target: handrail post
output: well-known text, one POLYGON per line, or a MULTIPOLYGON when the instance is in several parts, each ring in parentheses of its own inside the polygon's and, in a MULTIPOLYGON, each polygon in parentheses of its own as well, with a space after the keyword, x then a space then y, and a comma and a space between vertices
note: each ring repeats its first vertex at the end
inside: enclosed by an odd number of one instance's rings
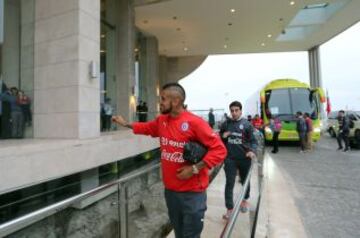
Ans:
POLYGON ((119 213, 119 228, 120 228, 119 232, 120 238, 128 238, 128 187, 124 184, 119 183, 118 186, 118 197, 119 201, 118 205, 119 213))

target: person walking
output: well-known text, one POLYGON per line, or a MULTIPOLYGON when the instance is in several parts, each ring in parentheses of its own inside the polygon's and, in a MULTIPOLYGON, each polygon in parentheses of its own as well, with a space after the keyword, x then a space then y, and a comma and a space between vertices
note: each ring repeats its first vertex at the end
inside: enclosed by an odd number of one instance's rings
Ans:
POLYGON ((213 108, 210 108, 208 115, 208 122, 211 128, 213 129, 215 124, 215 117, 213 112, 213 108))
MULTIPOLYGON (((233 101, 229 106, 231 114, 231 119, 222 124, 219 132, 222 139, 226 146, 228 153, 224 163, 224 168, 226 177, 225 194, 225 205, 227 210, 222 219, 229 219, 234 207, 233 194, 237 171, 239 170, 240 174, 240 181, 243 186, 247 176, 251 167, 251 161, 256 155, 257 142, 253 133, 254 129, 251 123, 247 119, 242 117, 242 104, 237 101, 233 101)), ((244 199, 240 205, 240 210, 243 212, 247 212, 249 205, 248 200, 250 196, 250 186, 249 184, 244 199)))
POLYGON ((300 153, 304 153, 306 149, 306 131, 307 131, 305 119, 304 118, 302 112, 298 111, 296 114, 297 121, 296 124, 296 129, 298 133, 300 144, 300 153))
POLYGON ((165 188, 165 198, 168 210, 170 221, 174 228, 175 236, 178 238, 188 237, 195 238, 199 238, 203 227, 203 221, 206 208, 206 192, 209 182, 209 169, 223 162, 226 155, 226 149, 220 138, 203 119, 184 109, 184 103, 186 96, 185 91, 181 85, 177 83, 170 83, 163 86, 160 95, 160 110, 161 114, 153 120, 148 122, 136 122, 131 124, 124 120, 122 116, 113 116, 112 120, 122 126, 132 129, 135 134, 140 134, 149 135, 153 137, 159 137, 161 154, 161 164, 163 181, 165 188), (191 164, 183 159, 184 144, 191 141, 197 141, 207 148, 207 152, 199 163, 191 164))
POLYGON ((349 118, 345 116, 345 112, 344 110, 340 110, 338 113, 338 117, 337 118, 339 127, 339 131, 337 137, 338 146, 338 150, 343 150, 342 141, 344 141, 345 147, 343 151, 345 152, 349 150, 349 141, 350 123, 349 118))

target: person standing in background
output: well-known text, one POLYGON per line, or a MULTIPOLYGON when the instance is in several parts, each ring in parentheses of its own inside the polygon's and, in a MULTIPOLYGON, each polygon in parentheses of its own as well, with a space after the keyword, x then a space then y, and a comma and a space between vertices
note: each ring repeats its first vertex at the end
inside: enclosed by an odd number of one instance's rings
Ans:
POLYGON ((271 130, 272 130, 273 135, 272 139, 273 147, 272 153, 277 153, 279 150, 279 145, 278 138, 282 128, 281 120, 276 116, 271 115, 270 121, 270 125, 269 125, 271 130))
POLYGON ((263 132, 263 121, 259 116, 257 113, 252 120, 252 124, 254 127, 255 128, 260 131, 263 132))
POLYGON ((211 128, 213 129, 215 124, 215 117, 213 112, 213 108, 210 108, 210 110, 208 114, 208 122, 211 128))
POLYGON ((300 153, 304 153, 306 149, 306 131, 307 131, 305 119, 304 118, 302 112, 298 111, 296 114, 297 121, 296 124, 296 129, 298 133, 300 144, 300 153))
POLYGON ((18 101, 17 101, 21 108, 23 112, 24 120, 25 127, 26 126, 30 126, 32 121, 31 106, 31 101, 29 97, 21 90, 19 90, 18 99, 18 101))
POLYGON ((8 102, 10 104, 11 118, 11 137, 14 138, 23 138, 24 132, 24 122, 23 113, 21 107, 17 104, 18 98, 18 89, 15 87, 11 87, 10 91, 0 94, 0 101, 8 102))
POLYGON ((111 118, 113 114, 113 106, 111 104, 111 100, 110 98, 106 98, 105 100, 104 107, 105 119, 104 117, 105 121, 105 131, 110 131, 111 129, 111 118))
POLYGON ((306 134, 306 150, 308 151, 312 151, 313 147, 312 139, 313 125, 312 120, 309 113, 305 112, 307 113, 304 113, 304 116, 306 124, 306 129, 307 127, 306 134))
POLYGON ((339 145, 338 150, 343 150, 342 141, 344 141, 345 147, 345 148, 343 151, 345 152, 349 150, 349 141, 350 123, 349 118, 345 116, 345 112, 344 110, 340 110, 338 113, 338 116, 339 132, 337 137, 338 147, 339 145))

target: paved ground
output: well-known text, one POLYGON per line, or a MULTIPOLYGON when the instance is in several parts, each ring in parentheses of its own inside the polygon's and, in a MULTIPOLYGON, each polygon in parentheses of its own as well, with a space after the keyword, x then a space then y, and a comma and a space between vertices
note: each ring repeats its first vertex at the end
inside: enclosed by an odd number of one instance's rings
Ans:
POLYGON ((289 185, 292 195, 294 196, 295 204, 298 209, 308 237, 320 238, 325 237, 343 238, 352 237, 360 237, 360 150, 353 150, 347 153, 336 151, 337 147, 336 140, 324 135, 323 137, 316 145, 314 151, 310 153, 300 154, 298 149, 295 145, 290 146, 282 145, 279 153, 275 155, 271 154, 273 160, 281 171, 289 185))

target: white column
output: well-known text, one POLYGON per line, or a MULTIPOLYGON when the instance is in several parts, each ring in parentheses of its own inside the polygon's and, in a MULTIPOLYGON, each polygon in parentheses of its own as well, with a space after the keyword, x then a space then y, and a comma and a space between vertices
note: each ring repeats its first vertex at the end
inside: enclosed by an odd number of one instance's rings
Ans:
POLYGON ((99 67, 100 59, 100 0, 74 0, 70 1, 48 0, 35 0, 35 44, 34 55, 35 59, 34 88, 34 137, 39 138, 88 138, 100 136, 99 116, 100 106, 99 75, 93 79, 89 72, 91 61, 99 67))
POLYGON ((117 41, 118 41, 116 32, 116 28, 117 19, 119 12, 117 4, 117 0, 105 0, 106 7, 105 5, 106 10, 105 19, 111 26, 103 26, 106 30, 106 77, 106 97, 109 97, 111 100, 111 104, 117 109, 117 84, 116 69, 118 65, 116 61, 117 48, 117 41))
POLYGON ((11 1, 5 1, 4 4, 5 11, 4 12, 4 42, 2 48, 2 67, 3 79, 8 87, 19 87, 20 71, 20 16, 20 0, 13 0, 11 1))
POLYGON ((322 87, 321 71, 320 58, 320 53, 319 46, 318 46, 311 48, 308 52, 309 58, 309 62, 310 82, 310 86, 315 88, 316 87, 322 87))
POLYGON ((144 60, 146 65, 143 74, 145 81, 144 86, 145 84, 146 97, 142 99, 144 99, 148 106, 149 116, 148 114, 148 119, 153 119, 156 114, 158 110, 159 94, 158 96, 159 80, 159 63, 158 46, 158 42, 156 37, 146 37, 145 42, 145 49, 143 49, 145 52, 145 58, 144 60))
POLYGON ((117 87, 117 112, 122 115, 131 122, 134 117, 135 109, 135 98, 133 94, 135 82, 135 53, 134 55, 135 41, 134 9, 130 0, 118 0, 117 2, 118 6, 116 7, 117 11, 116 33, 117 35, 117 44, 116 65, 117 69, 116 73, 117 87))

